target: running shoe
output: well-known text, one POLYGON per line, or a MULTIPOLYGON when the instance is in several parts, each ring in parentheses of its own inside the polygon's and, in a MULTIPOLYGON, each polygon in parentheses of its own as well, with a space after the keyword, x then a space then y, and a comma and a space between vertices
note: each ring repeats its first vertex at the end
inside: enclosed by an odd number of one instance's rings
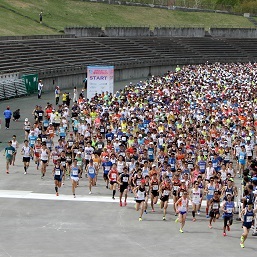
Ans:
POLYGON ((122 202, 120 200, 120 207, 122 207, 122 202))
POLYGON ((127 202, 125 200, 124 205, 127 206, 127 202))
POLYGON ((9 174, 9 172, 10 171, 6 170, 6 173, 9 174))
POLYGON ((197 221, 196 220, 196 218, 193 218, 193 222, 197 221))
POLYGON ((183 230, 180 228, 179 232, 182 233, 183 233, 183 230))
POLYGON ((60 193, 56 192, 56 196, 59 196, 59 194, 60 193))
POLYGON ((89 194, 90 195, 93 193, 90 191, 89 194))
POLYGON ((76 195, 74 193, 74 198, 76 198, 76 195))
POLYGON ((244 248, 244 243, 240 243, 241 248, 244 248))
POLYGON ((28 174, 26 173, 28 172, 24 172, 24 175, 28 174))
POLYGON ((209 218, 209 215, 206 215, 206 218, 209 218))
POLYGON ((226 233, 224 231, 223 234, 224 238, 226 235, 226 233))
POLYGON ((245 242, 244 241, 244 237, 242 235, 241 237, 240 240, 241 238, 241 243, 245 242))
POLYGON ((197 215, 200 215, 200 211, 197 211, 197 215))
POLYGON ((178 217, 175 221, 176 224, 179 220, 179 219, 178 217))
POLYGON ((227 226, 227 230, 230 231, 230 226, 227 226))
POLYGON ((164 215, 163 218, 164 222, 166 219, 166 217, 164 215))
POLYGON ((208 226, 211 230, 213 228, 212 225, 208 225, 208 226))
POLYGON ((154 208, 153 210, 152 208, 152 212, 155 212, 154 208))
POLYGON ((139 221, 142 221, 142 219, 143 218, 139 217, 139 221))
POLYGON ((108 189, 108 186, 105 187, 108 189))
POLYGON ((147 214, 147 212, 148 211, 144 210, 144 213, 147 214))
POLYGON ((115 197, 112 197, 113 200, 115 200, 115 197))

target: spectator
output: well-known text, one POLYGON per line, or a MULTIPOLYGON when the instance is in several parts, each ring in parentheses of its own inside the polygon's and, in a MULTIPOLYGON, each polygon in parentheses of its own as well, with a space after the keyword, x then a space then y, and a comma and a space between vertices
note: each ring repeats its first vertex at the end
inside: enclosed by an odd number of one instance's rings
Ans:
POLYGON ((5 120, 5 129, 9 129, 11 117, 12 117, 12 113, 9 106, 7 106, 7 107, 3 114, 4 114, 5 120))
POLYGON ((20 118, 20 109, 16 109, 18 110, 14 111, 13 115, 13 119, 14 121, 18 121, 20 118))
POLYGON ((38 87, 38 99, 42 98, 41 97, 43 85, 42 80, 39 80, 38 87))
POLYGON ((56 105, 60 104, 59 103, 60 91, 60 90, 59 86, 57 86, 55 90, 55 95, 56 105))
POLYGON ((40 23, 42 23, 43 16, 41 11, 40 13, 39 16, 40 23))

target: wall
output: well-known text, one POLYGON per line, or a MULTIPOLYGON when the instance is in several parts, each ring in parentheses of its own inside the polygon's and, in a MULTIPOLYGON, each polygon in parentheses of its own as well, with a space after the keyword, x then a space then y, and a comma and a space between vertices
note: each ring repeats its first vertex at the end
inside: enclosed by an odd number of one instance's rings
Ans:
POLYGON ((97 37, 102 35, 103 33, 102 28, 100 27, 66 27, 64 30, 65 34, 71 34, 76 36, 77 37, 97 37))
POLYGON ((153 31, 154 36, 165 37, 204 37, 205 35, 205 29, 203 28, 180 28, 162 27, 155 27, 153 31))
POLYGON ((12 80, 19 79, 20 75, 19 77, 19 73, 9 73, 7 74, 1 74, 0 77, 0 82, 2 82, 8 80, 12 80))
POLYGON ((23 36, 0 36, 0 41, 5 40, 21 40, 38 39, 49 39, 68 38, 72 38, 76 37, 73 35, 63 34, 60 34, 56 35, 39 35, 23 36))
POLYGON ((143 37, 150 36, 150 28, 148 27, 105 27, 104 32, 105 36, 112 37, 143 37))
POLYGON ((245 28, 210 28, 209 31, 210 35, 214 37, 235 38, 257 38, 257 29, 245 28))
POLYGON ((156 27, 152 32, 149 27, 105 27, 103 30, 99 27, 67 27, 64 31, 68 34, 74 35, 77 37, 97 37, 101 36, 112 37, 146 37, 150 36, 171 37, 205 37, 205 32, 204 28, 183 28, 161 27, 156 27))

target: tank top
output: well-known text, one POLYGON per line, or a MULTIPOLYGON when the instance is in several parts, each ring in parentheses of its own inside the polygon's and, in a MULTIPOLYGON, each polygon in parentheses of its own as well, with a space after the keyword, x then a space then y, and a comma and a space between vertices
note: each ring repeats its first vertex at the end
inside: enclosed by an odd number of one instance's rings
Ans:
POLYGON ((212 196, 214 195, 215 187, 216 186, 212 185, 209 184, 207 188, 208 188, 208 192, 207 195, 212 196))
POLYGON ((12 140, 12 147, 16 149, 14 150, 17 150, 17 143, 19 142, 12 140))
POLYGON ((181 198, 180 206, 179 207, 179 211, 182 212, 186 212, 187 210, 188 199, 185 199, 181 198))
POLYGON ((60 162, 63 167, 67 166, 66 165, 66 157, 60 157, 60 162))
POLYGON ((228 200, 225 204, 225 208, 224 208, 227 212, 224 213, 224 215, 228 217, 232 217, 233 215, 232 211, 233 213, 234 203, 235 202, 230 201, 232 202, 228 202, 228 200))
POLYGON ((159 189, 158 181, 156 180, 157 181, 152 180, 151 182, 152 186, 152 191, 158 191, 159 189))
POLYGON ((124 186, 124 184, 127 185, 129 180, 129 174, 122 174, 121 177, 121 181, 123 184, 124 186))
POLYGON ((200 201, 200 188, 197 189, 197 190, 194 188, 193 187, 192 194, 192 202, 197 203, 201 202, 200 201))
POLYGON ((88 174, 95 174, 95 167, 90 165, 88 167, 88 174))
POLYGON ((247 227, 251 227, 254 215, 253 210, 249 211, 250 210, 246 209, 246 212, 243 218, 243 225, 247 227))
POLYGON ((61 175, 61 171, 60 166, 55 166, 55 170, 54 174, 57 176, 60 176, 61 175))
POLYGON ((145 193, 145 188, 142 188, 140 185, 137 192, 137 200, 145 200, 145 195, 146 191, 145 193))
POLYGON ((48 160, 48 156, 47 149, 43 150, 44 149, 41 149, 41 153, 40 158, 42 160, 46 160, 44 161, 48 160))
POLYGON ((123 172, 124 162, 122 161, 118 161, 117 164, 117 169, 119 174, 121 174, 123 172))
POLYGON ((79 170, 78 167, 74 167, 74 165, 71 169, 71 176, 76 177, 78 177, 79 170))
POLYGON ((219 200, 213 199, 212 202, 213 200, 212 208, 211 209, 215 211, 218 211, 220 206, 220 200, 218 199, 219 200))

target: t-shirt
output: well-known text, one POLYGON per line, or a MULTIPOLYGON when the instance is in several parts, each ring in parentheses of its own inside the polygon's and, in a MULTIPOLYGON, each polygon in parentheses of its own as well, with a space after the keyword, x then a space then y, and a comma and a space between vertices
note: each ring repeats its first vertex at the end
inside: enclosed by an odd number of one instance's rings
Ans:
POLYGON ((8 146, 6 147, 5 148, 5 154, 6 158, 11 159, 12 158, 15 151, 15 148, 12 146, 8 146))

